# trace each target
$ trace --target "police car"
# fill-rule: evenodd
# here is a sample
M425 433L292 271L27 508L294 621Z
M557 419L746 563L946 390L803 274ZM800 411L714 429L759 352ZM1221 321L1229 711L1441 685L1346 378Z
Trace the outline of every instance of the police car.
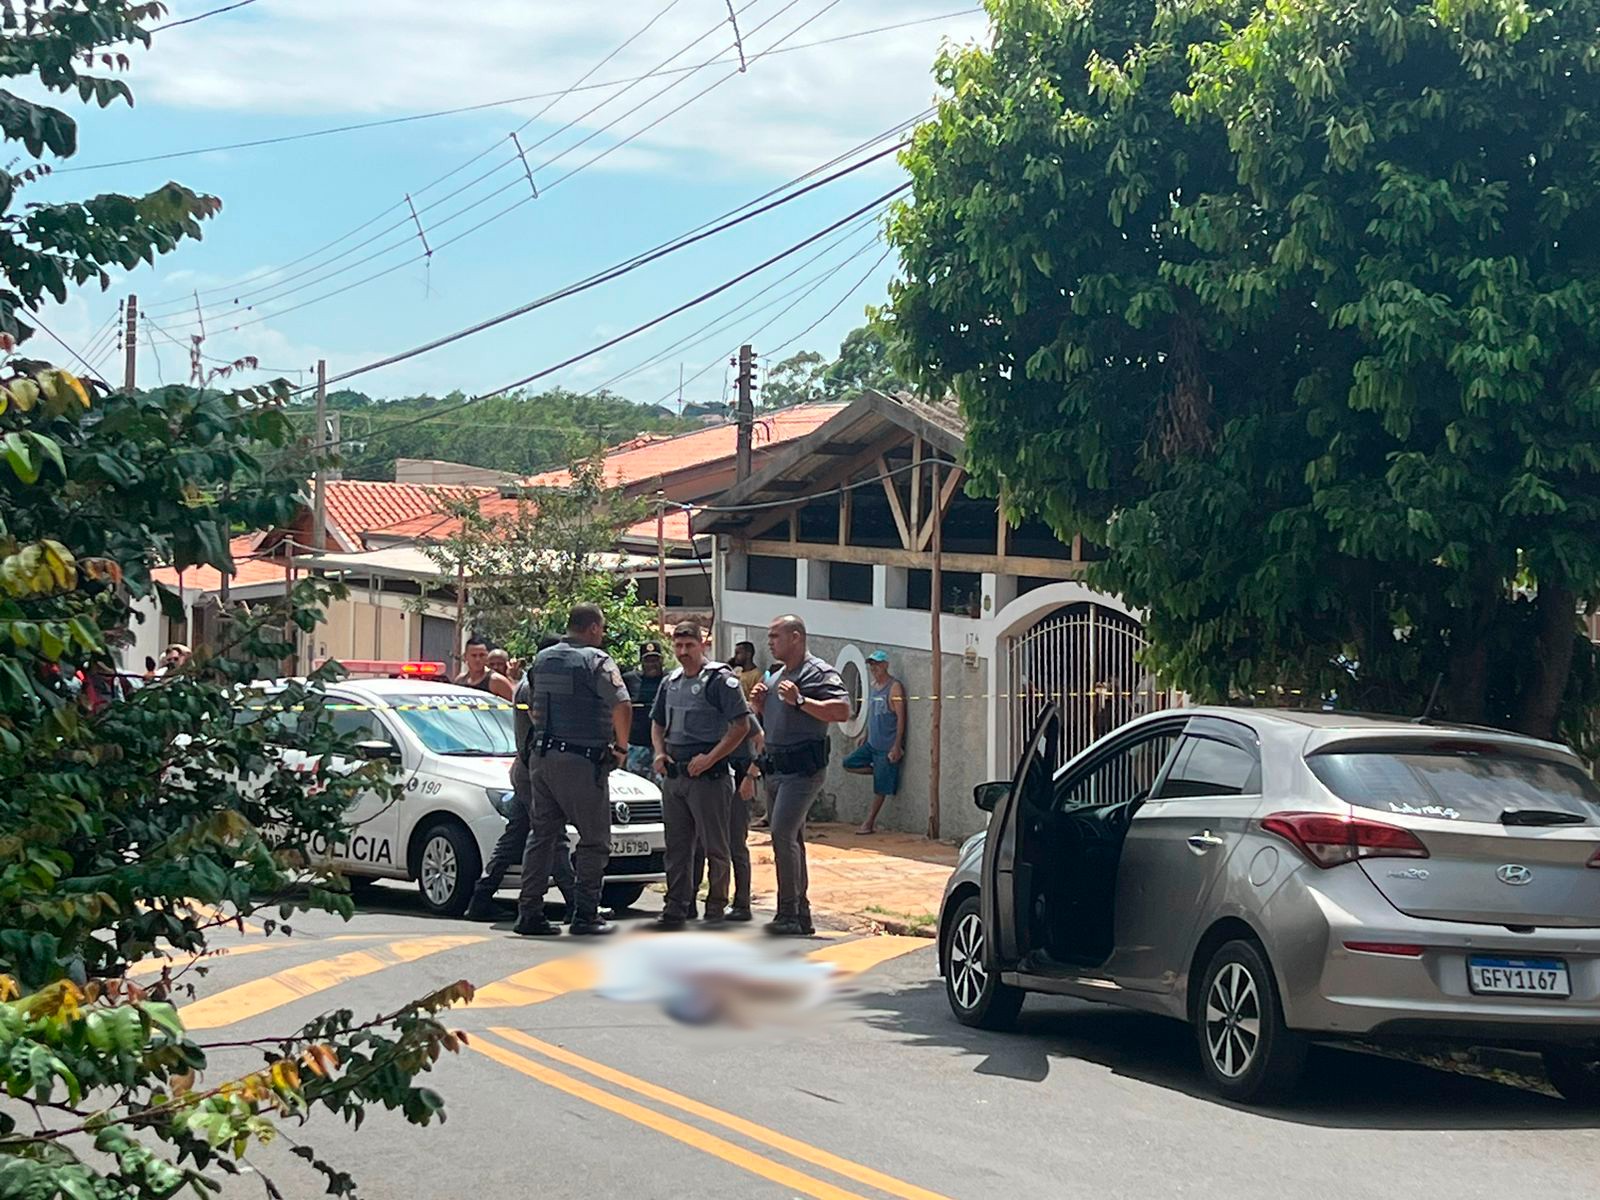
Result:
M509 775L515 751L512 711L484 692L444 683L441 664L392 664L395 678L351 679L328 685L326 718L338 733L355 737L365 758L390 760L405 786L401 803L389 805L379 793L364 794L349 812L350 836L341 844L312 844L320 861L337 866L358 888L381 879L416 880L425 908L444 916L464 913L481 870L506 826L506 813L514 802ZM609 776L612 817L611 853L601 902L609 908L624 908L638 900L649 883L665 879L661 791L653 782L619 769ZM510 890L520 887L519 866L513 867L501 886ZM391 664L362 663L361 668L382 670Z

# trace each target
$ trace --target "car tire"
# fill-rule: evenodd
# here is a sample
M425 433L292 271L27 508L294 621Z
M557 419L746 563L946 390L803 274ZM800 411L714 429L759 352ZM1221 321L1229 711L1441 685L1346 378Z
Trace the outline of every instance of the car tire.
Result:
M437 819L423 829L416 840L416 860L413 867L423 905L429 912L440 916L457 917L465 913L481 870L481 854L468 830L453 820Z
M960 903L949 922L944 949L946 994L953 1014L962 1024L988 1030L1006 1030L1014 1025L1027 994L1022 989L1003 983L986 957L987 936L983 923L979 898L971 895Z
M1251 940L1234 940L1220 946L1205 967L1194 1006L1193 1023L1204 1070L1213 1089L1225 1099L1241 1103L1263 1103L1280 1099L1292 1092L1303 1074L1309 1043L1307 1038L1287 1028L1274 974L1262 948Z
M631 882L605 883L602 888L601 901L603 906L617 912L629 909L642 897L646 888L646 884Z
M1542 1056L1549 1081L1566 1101L1586 1108L1600 1108L1600 1056L1592 1050L1585 1051L1561 1049L1545 1051Z
M373 897L380 881L376 877L346 875L351 897L358 902L363 902Z

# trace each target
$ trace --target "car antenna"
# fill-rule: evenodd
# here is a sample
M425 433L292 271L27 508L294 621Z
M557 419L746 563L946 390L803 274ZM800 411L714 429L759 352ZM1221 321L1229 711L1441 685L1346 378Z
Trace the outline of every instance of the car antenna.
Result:
M1444 673L1440 671L1437 675L1427 702L1421 714L1412 721L1417 724L1425 724L1429 722L1431 714L1435 706L1442 683Z

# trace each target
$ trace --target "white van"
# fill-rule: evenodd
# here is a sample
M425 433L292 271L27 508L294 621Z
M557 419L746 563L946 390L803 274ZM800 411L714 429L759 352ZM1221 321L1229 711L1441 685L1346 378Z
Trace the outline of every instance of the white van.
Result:
M504 813L513 802L509 772L515 756L513 713L504 702L486 693L441 682L403 678L348 680L327 686L328 717L336 731L361 741L369 758L390 758L404 782L403 800L392 805L376 792L363 795L351 809L349 840L337 845L312 844L313 853L340 868L358 886L380 879L416 880L424 906L438 915L458 916L466 909L474 886L506 825ZM619 769L609 773L612 810L611 854L601 902L609 908L624 908L637 901L649 883L665 879L661 790L652 782ZM513 866L502 885L506 890L520 887L520 864Z

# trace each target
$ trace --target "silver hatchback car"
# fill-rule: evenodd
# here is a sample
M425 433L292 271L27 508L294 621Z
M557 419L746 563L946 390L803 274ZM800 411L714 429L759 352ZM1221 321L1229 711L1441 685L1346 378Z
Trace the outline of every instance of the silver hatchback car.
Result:
M1060 716L1045 713L1011 781L980 785L974 800L992 813L988 829L966 842L946 890L940 920L940 967L953 1013L963 1023L993 1029L1012 1024L1029 990L1113 1003L1192 1022L1206 1073L1217 1092L1235 1101L1271 1100L1294 1087L1314 1039L1427 1040L1541 1050L1553 1085L1575 1103L1600 1104L1600 792L1579 759L1565 747L1502 732L1333 713L1197 707L1150 715L1109 734L1056 770Z

